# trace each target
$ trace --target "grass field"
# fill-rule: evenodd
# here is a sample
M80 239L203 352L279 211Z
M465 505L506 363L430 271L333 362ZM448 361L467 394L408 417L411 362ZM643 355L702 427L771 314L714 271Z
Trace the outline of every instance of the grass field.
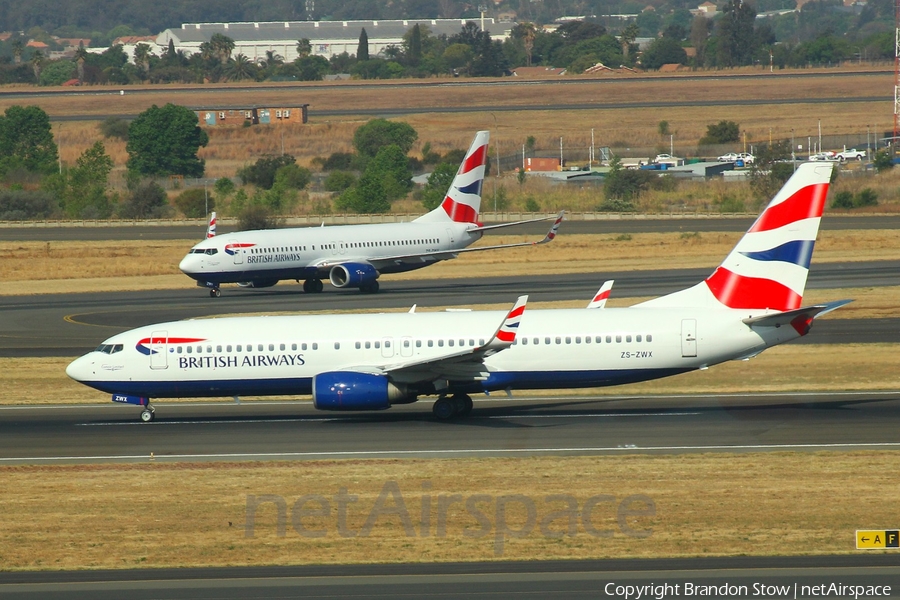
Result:
M636 455L605 457L557 457L466 459L316 461L272 463L161 463L102 465L0 467L4 490L4 527L0 529L0 562L4 569L75 569L338 563L661 557L724 555L823 554L855 552L855 529L891 522L896 517L895 452ZM283 502L283 535L279 535L277 503L257 503L263 495ZM338 504L349 495L356 501L344 500L346 518L338 517Z

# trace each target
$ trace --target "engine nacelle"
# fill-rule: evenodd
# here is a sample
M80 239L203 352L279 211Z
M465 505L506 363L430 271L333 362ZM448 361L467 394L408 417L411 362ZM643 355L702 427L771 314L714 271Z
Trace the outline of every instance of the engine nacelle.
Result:
M374 267L367 263L344 263L332 267L329 274L329 278L332 285L337 288L346 288L344 287L356 288L373 283L378 277L378 273Z
M347 371L321 373L313 377L312 388L314 407L321 410L345 411L366 410L383 410L389 408L393 402L401 403L408 400L408 394L405 386L400 387L389 381L386 376L380 375Z
M267 279L265 280L255 280L247 282L238 282L238 287L251 288L266 288L271 287L277 284L279 280L275 279Z

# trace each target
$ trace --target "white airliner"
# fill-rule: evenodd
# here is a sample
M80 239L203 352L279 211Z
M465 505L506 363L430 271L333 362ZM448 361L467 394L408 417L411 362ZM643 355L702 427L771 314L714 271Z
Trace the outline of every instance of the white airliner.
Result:
M571 388L605 386L649 380L705 368L724 361L751 358L767 348L806 335L814 319L850 301L841 301L800 307L833 165L829 163L802 164L724 261L707 279L690 288L626 308L525 310L527 296L522 296L509 312L486 311L250 317L190 320L147 326L113 336L69 365L66 373L77 381L113 395L113 401L141 405L143 421L154 419L150 398L312 394L315 407L325 410L378 410L418 400L421 396L438 396L432 410L440 420L467 414L472 409L471 393L499 390Z
M358 288L361 292L378 292L380 274L400 273L421 268L466 252L542 244L554 239L563 215L559 215L547 236L541 241L467 248L481 238L484 231L549 219L543 218L486 226L478 223L489 136L489 131L480 131L476 135L441 205L411 222L247 231L215 236L215 215L211 220L206 239L193 247L178 266L200 286L210 288L210 297L219 297L222 283L237 283L245 287L263 288L273 286L280 280L304 280L303 291L313 293L323 291L323 279L328 279L336 288Z

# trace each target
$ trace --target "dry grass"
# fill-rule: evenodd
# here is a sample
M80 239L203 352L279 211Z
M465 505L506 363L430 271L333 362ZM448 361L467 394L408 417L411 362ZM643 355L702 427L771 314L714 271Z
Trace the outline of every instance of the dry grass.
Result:
M534 275L554 273L595 273L599 283L604 272L653 269L667 266L672 268L715 267L741 237L740 233L650 233L625 236L608 234L566 235L563 224L562 235L551 244L492 252L465 253L459 258L406 274L386 276L386 280L435 279L496 276L527 272ZM107 242L0 242L0 280L10 283L0 289L0 295L8 295L172 288L190 286L192 282L178 271L178 264L194 241L134 241ZM900 237L892 230L820 232L815 258L816 263L900 259ZM534 240L537 236L496 236L480 244L500 244Z
M6 569L63 569L343 563L556 559L717 555L829 554L854 552L855 530L896 518L895 452L853 452L838 453L711 454L660 456L494 458L490 459L329 461L296 463L164 464L0 467L0 478L4 483L4 526L0 532L0 563ZM524 494L535 504L537 525L522 539L505 535L496 511L499 497ZM406 533L398 515L376 514L369 536L343 537L338 532L336 496L344 489L358 499L347 507L346 531L359 532L380 495L386 509L399 507L390 491L399 489L412 531ZM330 504L328 515L303 517L300 523L306 530L324 530L324 537L303 537L292 527L291 510L296 499L312 494L323 496ZM651 532L645 539L624 535L615 518L618 505L631 494L651 498L655 514L629 517L626 525L633 531ZM286 501L286 535L277 536L275 504L264 504L257 510L252 536L245 536L248 496L277 495ZM567 509L564 503L546 500L551 494L567 494L575 498L574 534L556 538L541 535L540 520L549 519L546 530L566 531L568 519L552 512ZM598 530L613 530L609 538L589 536L580 517L587 500L600 494L614 495L614 502L600 502L591 511L590 523ZM510 531L527 528L523 504L509 501L503 522ZM455 494L464 499L444 510L446 531L438 535L438 498ZM477 494L491 495L477 505L489 522L483 526L465 507L465 500ZM424 497L430 497L427 529L423 526L422 507ZM322 505L315 501L302 508L316 510ZM645 509L643 501L629 508Z
M621 386L575 391L579 394L624 395L681 394L819 391L840 389L859 391L900 389L900 376L896 370L898 344L843 344L838 345L777 346L748 361L727 362L704 371L697 371L661 380ZM0 396L0 405L21 405L103 403L109 402L109 396L70 380L64 373L70 358L0 358L0 388L7 391ZM572 391L560 390L552 393L559 395L570 395ZM516 396L536 395L528 392L516 392ZM248 402L257 398L247 397Z
M834 70L827 70L820 77L804 78L801 85L789 82L782 72L769 78L747 81L728 78L726 73L716 73L715 79L689 80L677 77L661 77L645 81L592 81L577 85L548 84L537 86L480 86L474 95L469 87L428 85L387 92L382 89L343 85L276 86L251 92L234 90L225 85L212 85L184 93L173 93L179 86L156 86L148 93L118 95L118 89L110 89L109 98L52 96L27 100L44 108L51 116L127 114L138 114L153 104L172 102L189 106L310 102L310 123L305 126L260 126L246 129L210 129L211 143L199 153L206 159L209 177L232 176L237 168L265 153L280 153L283 135L285 151L294 155L301 164L308 165L312 158L351 149L352 133L366 118L317 118L316 108L365 108L489 106L539 106L548 104L548 97L573 105L643 102L652 97L689 101L720 100L726 105L657 111L625 109L572 110L563 119L558 111L527 110L506 112L442 113L416 114L403 118L418 130L420 139L413 151L418 151L427 140L437 152L467 147L474 129L492 130L492 152L517 153L528 136L535 136L538 148L556 148L561 136L569 148L588 148L593 128L597 145L658 146L668 152L668 141L657 134L658 121L667 120L678 146L694 147L710 123L726 120L737 120L750 143L790 137L792 130L798 139L817 135L820 119L826 135L888 130L892 122L892 106L887 92L894 83L891 71L876 76L832 77ZM98 138L96 123L66 123L55 125L63 161L69 164ZM727 105L729 100L841 97L885 97L882 103L799 104L774 107ZM120 170L125 163L124 143L106 140L108 150ZM0 111L17 101L0 99Z

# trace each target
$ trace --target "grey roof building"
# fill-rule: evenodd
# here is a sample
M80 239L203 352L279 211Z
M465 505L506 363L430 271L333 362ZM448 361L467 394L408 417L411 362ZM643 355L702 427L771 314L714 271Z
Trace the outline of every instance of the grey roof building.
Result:
M213 34L219 33L234 40L235 46L231 56L241 53L253 60L264 59L267 51L274 51L288 61L293 61L298 55L296 48L297 41L303 38L310 39L313 54L327 58L345 52L356 55L361 29L366 28L370 56L376 56L389 46L400 46L403 36L416 24L427 27L432 35L453 35L459 33L467 19L412 19L407 20L356 21L294 21L272 22L208 23L186 23L179 29L168 29L159 34L156 44L164 49L172 39L176 50L182 50L189 54L197 53L201 43L210 41ZM492 39L505 40L515 23L495 23L492 18L484 18L484 29L490 32ZM481 19L470 19L481 27Z

